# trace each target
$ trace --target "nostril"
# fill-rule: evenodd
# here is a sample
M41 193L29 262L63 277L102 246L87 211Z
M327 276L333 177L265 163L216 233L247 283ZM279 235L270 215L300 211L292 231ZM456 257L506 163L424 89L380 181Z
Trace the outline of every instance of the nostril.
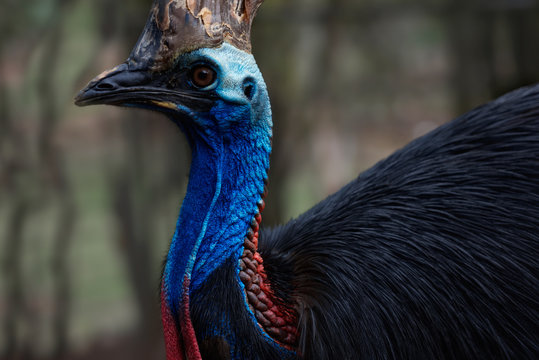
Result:
M116 89L114 85L110 83L105 81L106 82L101 82L96 85L96 90L99 90L108 91Z

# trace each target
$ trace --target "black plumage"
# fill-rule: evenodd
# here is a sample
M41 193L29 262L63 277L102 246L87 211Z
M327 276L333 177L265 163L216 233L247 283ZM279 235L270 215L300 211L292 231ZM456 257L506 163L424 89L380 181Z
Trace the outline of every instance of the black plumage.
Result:
M365 172L342 189L288 224L261 232L260 247L268 277L275 289L281 289L299 308L300 353L307 359L537 359L539 354L539 85L515 91L468 113L416 140Z

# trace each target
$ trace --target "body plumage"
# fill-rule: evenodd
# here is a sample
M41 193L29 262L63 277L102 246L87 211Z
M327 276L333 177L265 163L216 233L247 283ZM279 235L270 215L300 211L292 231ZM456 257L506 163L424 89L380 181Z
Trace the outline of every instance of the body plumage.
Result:
M539 197L539 85L516 91L470 112L418 139L368 170L338 192L286 225L262 234L260 246L269 278L283 279L283 268L295 274L287 286L298 293L299 303L304 313L299 325L301 335L300 347L307 358L338 359L534 359L539 353L539 289L538 285Z

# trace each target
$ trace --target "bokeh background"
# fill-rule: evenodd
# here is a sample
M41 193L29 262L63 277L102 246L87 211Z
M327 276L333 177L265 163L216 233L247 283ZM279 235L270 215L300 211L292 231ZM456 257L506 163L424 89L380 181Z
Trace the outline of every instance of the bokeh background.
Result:
M152 1L148 0L0 0L0 359L164 359L157 292L160 269L185 189L190 153L180 132L162 116L137 110L108 107L76 108L71 100L92 76L125 60L142 29ZM254 25L254 53L267 81L274 109L275 131L269 197L263 224L271 225L296 216L405 143L455 116L513 88L539 81L539 6L536 0L266 0Z

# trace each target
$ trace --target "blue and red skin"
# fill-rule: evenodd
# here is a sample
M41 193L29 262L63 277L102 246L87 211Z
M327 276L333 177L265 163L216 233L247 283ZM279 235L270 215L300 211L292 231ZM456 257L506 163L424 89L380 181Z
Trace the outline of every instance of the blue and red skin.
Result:
M178 108L189 115L189 119L180 121L180 126L187 137L192 151L192 159L187 192L182 205L176 228L167 257L162 282L162 314L168 360L195 360L201 357L190 313L190 294L201 287L210 274L232 257L238 259L237 281L240 288L244 290L239 277L239 260L243 252L244 238L254 217L259 213L258 205L261 200L267 175L271 150L272 127L271 110L265 83L252 56L228 44L212 49L200 49L180 56L177 63L188 68L193 64L203 62L211 65L217 72L217 82L209 90L220 96L209 112L196 113L177 104ZM256 326L267 341L288 355L293 354L277 343L258 326ZM253 98L245 94L245 85L253 86ZM245 311L250 312L253 322L257 322L245 299ZM233 344L235 339L227 339Z

